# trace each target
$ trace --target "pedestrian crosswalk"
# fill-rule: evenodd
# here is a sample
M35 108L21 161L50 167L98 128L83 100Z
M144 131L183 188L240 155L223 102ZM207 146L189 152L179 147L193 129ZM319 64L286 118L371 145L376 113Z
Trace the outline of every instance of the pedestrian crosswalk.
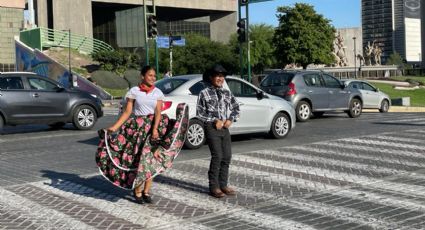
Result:
M265 229L425 229L425 130L417 127L408 130L398 131L319 142L302 145L233 154L229 183L239 192L236 196L228 196L222 199L216 199L209 196L207 176L209 162L207 158L176 162L171 170L155 178L155 182L152 189L154 204L136 204L128 192L113 187L100 176L96 174L85 175L76 177L52 178L48 180L10 186L0 188L0 229ZM395 116L385 122L425 122L425 117L408 120L408 116ZM379 121L375 116L364 116L367 119Z

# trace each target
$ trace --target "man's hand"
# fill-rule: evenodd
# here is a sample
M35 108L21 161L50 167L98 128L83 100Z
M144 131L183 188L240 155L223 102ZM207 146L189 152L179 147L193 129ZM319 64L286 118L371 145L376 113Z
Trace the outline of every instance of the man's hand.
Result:
M222 129L224 124L222 120L216 120L215 125L217 130L221 130Z
M225 121L223 126L225 126L223 127L227 129L232 125L232 121L228 120Z

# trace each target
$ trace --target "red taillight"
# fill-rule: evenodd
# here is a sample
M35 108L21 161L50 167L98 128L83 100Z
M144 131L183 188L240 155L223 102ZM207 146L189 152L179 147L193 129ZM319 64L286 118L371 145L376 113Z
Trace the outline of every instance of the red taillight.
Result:
M160 110L164 111L168 109L172 106L172 102L170 101L164 101L162 107L162 109Z
M291 81L288 85L289 88L286 94L287 96L291 96L296 94L297 93L295 88L295 84L292 82Z

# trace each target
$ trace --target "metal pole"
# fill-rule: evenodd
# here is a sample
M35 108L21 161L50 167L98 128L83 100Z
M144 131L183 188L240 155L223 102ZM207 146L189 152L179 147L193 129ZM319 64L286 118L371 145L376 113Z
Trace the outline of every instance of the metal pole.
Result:
M250 44L249 27L249 0L246 5L246 31L247 49L247 67L248 77L248 81L251 82L251 65L250 60L251 62L250 55Z
M147 22L147 6L146 8L145 0L143 0L143 5L144 23L144 33L145 47L145 51L146 65L149 65L149 44L148 39Z
M169 64L169 68L171 69L169 69L171 77L173 74L173 56L172 51L173 47L172 42L172 38L170 35L169 40L170 38L169 51L169 60L170 58Z
M356 37L353 37L354 45L354 76L356 80L357 78L357 70L356 55Z
M240 68L240 75L242 79L243 77L244 72L243 63L243 47L241 42L239 42L239 52ZM239 0L238 1L238 22L240 21L242 17L241 8L242 8Z
M68 53L69 63L68 62L69 66L69 74L70 88L74 87L73 86L73 78L72 74L71 61L71 29L68 30L69 44L69 49Z
M154 39L155 51L155 58L156 72L159 73L159 63L158 58L159 60L158 56L159 55L158 53L158 49L157 38Z

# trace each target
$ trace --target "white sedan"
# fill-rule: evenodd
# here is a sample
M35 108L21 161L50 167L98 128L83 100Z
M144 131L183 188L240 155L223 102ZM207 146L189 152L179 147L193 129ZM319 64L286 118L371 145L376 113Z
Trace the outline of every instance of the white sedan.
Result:
M363 102L363 108L366 109L378 109L382 113L388 112L389 109L391 105L391 101L389 96L365 81L352 79L346 79L348 80L343 80L344 83L348 88L357 89L359 90L362 96Z
M292 104L278 97L270 95L246 81L236 77L228 76L224 84L225 88L230 89L240 105L240 119L231 126L230 131L231 134L239 134L267 132L274 138L285 138L294 126L295 128L295 112ZM190 149L195 149L201 147L205 142L204 124L196 117L196 105L199 92L207 86L202 80L202 75L197 75L187 75L177 76L160 80L155 83L156 87L162 90L166 98L163 107L163 113L167 114L170 118L174 118L177 105L183 102L189 104L189 115L190 121L185 146Z

